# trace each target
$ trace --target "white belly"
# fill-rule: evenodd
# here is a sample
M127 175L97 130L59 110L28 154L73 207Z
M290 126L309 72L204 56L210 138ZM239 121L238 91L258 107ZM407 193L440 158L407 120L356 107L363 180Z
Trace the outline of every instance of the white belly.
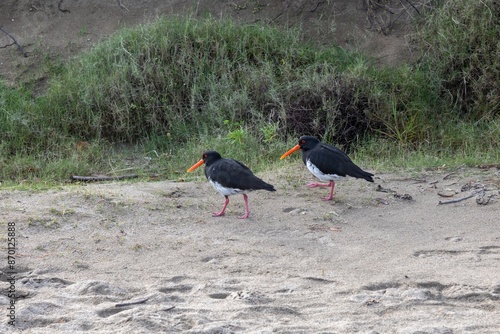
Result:
M227 188L223 186L219 183L209 178L209 181L216 190L221 194L225 196L227 196L239 194L243 194L249 192L249 190L243 190L235 188Z
M316 166L311 163L308 159L306 162L306 166L311 173L321 181L325 182L332 181L337 181L342 179L345 178L336 174L325 174L319 170Z

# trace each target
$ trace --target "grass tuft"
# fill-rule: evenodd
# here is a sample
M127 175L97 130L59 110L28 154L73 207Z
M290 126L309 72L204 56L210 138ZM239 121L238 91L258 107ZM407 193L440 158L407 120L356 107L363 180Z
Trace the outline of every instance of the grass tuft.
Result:
M414 36L421 53L421 65L429 70L439 80L440 97L446 100L449 111L473 121L488 121L500 117L500 89L498 83L500 79L500 42L500 3L495 0L469 1L450 0L448 1L439 1L440 5L427 17L418 34Z

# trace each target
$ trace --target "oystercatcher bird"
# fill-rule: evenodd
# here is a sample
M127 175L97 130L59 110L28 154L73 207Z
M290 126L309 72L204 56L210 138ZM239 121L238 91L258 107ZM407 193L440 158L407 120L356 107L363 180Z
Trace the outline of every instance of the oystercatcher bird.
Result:
M362 178L373 183L373 174L366 172L352 162L350 158L341 150L328 144L320 142L317 138L309 136L303 136L299 138L299 143L281 156L281 160L294 152L300 149L302 150L302 157L303 161L310 172L321 181L330 183L325 184L321 183L311 183L306 186L311 188L318 187L331 187L330 195L322 200L332 200L335 186L335 180L339 180L347 176L358 178Z
M254 190L258 190L262 189L270 191L275 191L274 187L255 176L249 168L240 162L233 159L222 158L218 152L214 151L205 151L199 161L186 171L191 172L203 164L205 164L205 175L214 188L225 197L225 202L221 211L213 213L213 217L224 215L227 206L229 202L229 195L243 194L245 205L245 214L237 218L243 219L248 218L249 214L248 199L247 193Z

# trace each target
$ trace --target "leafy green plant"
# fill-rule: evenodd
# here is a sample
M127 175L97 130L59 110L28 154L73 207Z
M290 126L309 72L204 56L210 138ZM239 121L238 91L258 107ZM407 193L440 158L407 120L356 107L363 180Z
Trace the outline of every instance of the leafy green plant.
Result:
M226 139L232 144L237 144L242 145L247 134L246 132L247 132L242 122L238 122L232 123L228 120L224 120L224 124L228 127L228 134L227 132Z
M264 138L263 141L265 143L269 143L274 142L277 138L278 136L279 124L280 123L276 122L275 123L271 123L263 125L260 129L262 133Z

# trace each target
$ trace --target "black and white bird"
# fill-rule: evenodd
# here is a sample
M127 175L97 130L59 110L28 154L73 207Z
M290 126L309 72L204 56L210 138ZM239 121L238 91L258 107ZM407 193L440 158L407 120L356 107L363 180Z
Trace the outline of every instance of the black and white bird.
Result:
M201 157L203 158L186 171L191 172L205 163L205 175L214 188L225 197L225 202L221 211L213 213L213 216L220 216L224 215L227 206L229 202L229 195L243 194L245 205L245 214L237 218L243 219L248 218L249 214L248 199L247 193L254 190L260 190L275 191L274 187L255 176L249 168L240 162L233 159L222 158L218 152L214 151L205 151Z
M300 149L302 150L302 158L304 163L310 172L321 181L330 183L311 183L306 186L311 188L318 187L332 187L328 197L323 198L323 200L332 200L335 186L335 181L343 178L347 176L364 179L372 183L374 174L364 171L351 161L345 152L331 145L320 142L317 138L309 136L303 136L299 138L299 143L281 156L281 160L294 152Z

